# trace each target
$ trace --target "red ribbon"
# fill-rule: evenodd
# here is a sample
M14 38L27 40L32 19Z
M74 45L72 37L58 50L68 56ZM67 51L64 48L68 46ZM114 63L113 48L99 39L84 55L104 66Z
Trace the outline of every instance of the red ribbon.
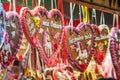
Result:
M120 30L120 16L118 16L118 27Z
M62 0L58 0L58 9L60 10L61 9L63 17L64 17L64 9L63 5Z
M24 8L24 0L22 0L22 5Z
M32 10L34 7L34 0L32 0Z

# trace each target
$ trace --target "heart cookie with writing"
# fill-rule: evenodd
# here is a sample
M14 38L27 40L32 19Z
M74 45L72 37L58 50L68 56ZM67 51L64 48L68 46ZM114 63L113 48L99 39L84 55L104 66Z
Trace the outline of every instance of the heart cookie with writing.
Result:
M34 11L30 10L28 9L30 8L24 7L23 7L20 12L20 16L21 20L24 33L27 39L30 43L31 44L35 47L36 47L36 39L35 38L39 31L42 21L41 22L41 17L39 13L33 10Z
M22 33L23 33L21 24L19 16L16 12L14 12L10 11L6 13L6 24L7 28L6 26L5 40L1 49L1 50L3 57L3 61L4 67L5 67L10 64L12 64L12 62L16 57L16 55L20 46L22 38Z
M104 63L104 60L107 54L107 51L109 47L109 29L107 25L103 24L101 25L95 29L94 27L96 38L95 39L95 43L94 50L95 48L94 53L94 57L96 62L101 65L102 63L103 61ZM98 28L100 29L97 29Z
M41 7L36 7L35 10L39 12L41 14L42 18L43 21L42 26L39 31L39 35L38 36L39 42L41 46L41 48L39 47L38 49L41 55L41 56L44 60L46 64L46 65L51 66L55 65L57 61L56 62L57 58L56 58L58 53L60 53L61 46L63 37L64 32L63 34L63 26L64 22L63 24L63 19L62 15L59 10L55 9L53 9L48 12L45 8Z
M67 51L69 60L71 64L82 72L84 72L86 69L91 59L93 51L92 50L92 49L94 45L94 40L95 38L93 29L90 24L86 23L81 23L83 24L80 24L76 27L78 28L66 28L66 41L67 39L66 43L68 43L64 46L67 46L67 50L65 51Z
M5 16L5 12L3 8L2 3L0 3L0 49L2 45L3 44L5 35L6 27Z
M112 58L111 56L113 64L115 68L117 76L117 79L120 79L120 30L116 28L113 28L112 31L112 33L110 37L110 50L111 54Z

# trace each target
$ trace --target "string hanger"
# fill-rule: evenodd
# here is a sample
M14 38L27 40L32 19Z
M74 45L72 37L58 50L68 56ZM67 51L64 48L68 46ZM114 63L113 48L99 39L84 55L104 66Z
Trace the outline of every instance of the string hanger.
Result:
M26 0L26 6L28 6L28 0Z
M79 19L81 23L82 13L81 6L79 4Z
M44 0L38 0L38 6L41 6L41 2L43 5L42 5L44 8Z
M115 28L116 26L118 30L119 29L118 22L118 15L117 14L113 14L113 25Z
M55 0L51 0L51 9L54 9L54 4L56 9L57 9L57 1Z
M89 23L90 21L89 16L89 12L87 7L86 6L82 6L82 10L83 18L83 22L85 22Z
M72 3L70 3L70 17L69 26L73 27L73 14L75 7L75 3L73 6Z
M96 15L96 11L93 7L92 12L92 24L96 24L97 26L97 20Z
M57 4L56 0L54 0L55 6L56 10L57 8Z
M100 24L105 24L105 21L104 12L101 12Z

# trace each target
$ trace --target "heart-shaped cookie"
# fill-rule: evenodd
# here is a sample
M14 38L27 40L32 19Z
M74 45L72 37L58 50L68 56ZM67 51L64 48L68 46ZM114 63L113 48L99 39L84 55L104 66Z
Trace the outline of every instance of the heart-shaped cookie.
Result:
M21 24L20 19L17 13L10 11L6 13L6 24L7 28L6 26L5 40L1 49L1 50L3 57L3 64L5 64L4 67L5 67L10 64L12 63L12 62L16 57L16 55L20 46L22 38L22 33L23 33Z
M36 47L36 41L35 37L38 33L42 22L41 19L41 17L39 13L33 10L34 11L30 10L28 9L30 8L24 7L23 7L20 12L20 16L21 20L24 33L26 37L30 43L31 44L35 47Z
M51 10L48 12L45 8L41 7L36 7L35 10L41 14L42 18L43 21L42 26L39 31L39 35L38 36L39 42L41 46L41 47L38 48L39 52L40 52L41 56L44 60L46 64L46 65L50 66L54 66L52 65L56 64L57 61L56 60L57 54L60 53L61 46L63 37L63 33L64 35L63 30L64 30L63 26L64 22L63 24L63 19L62 15L59 10L55 9Z
M112 31L112 33L110 37L110 50L112 58L113 64L115 68L117 76L117 79L120 79L120 30L116 28L113 28Z
M5 35L6 27L5 16L5 12L3 8L2 3L0 3L0 49L2 45L3 44Z
M93 51L92 50L92 49L94 45L94 38L95 40L94 32L90 24L84 23L80 24L76 27L78 28L69 28L67 29L66 27L67 32L66 33L66 41L67 39L66 43L68 43L64 46L67 46L67 52L69 57L68 57L70 61L71 64L73 65L82 72L84 72L86 69L91 59Z
M108 43L109 45L109 29L107 25L103 24L98 27L94 28L96 37L95 40L95 44L94 49L95 47L94 53L94 57L96 62L101 65L102 63L103 61L104 63L104 60L107 54L107 51L109 47ZM98 30L98 28L99 28L99 29Z

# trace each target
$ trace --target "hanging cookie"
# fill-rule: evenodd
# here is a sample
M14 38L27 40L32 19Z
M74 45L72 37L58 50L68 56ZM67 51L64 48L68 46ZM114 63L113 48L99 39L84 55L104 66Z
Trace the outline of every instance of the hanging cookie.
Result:
M55 9L53 9L48 12L45 8L41 7L36 7L35 10L39 12L41 15L43 20L42 27L40 28L38 37L40 45L37 45L41 47L38 47L39 53L40 51L41 56L44 60L46 64L46 65L51 66L55 65L57 61L56 62L57 58L57 54L60 53L61 47L63 36L63 26L64 22L63 24L63 19L62 15L59 10Z
M113 25L114 25L114 28L113 27L111 32L112 32L110 37L110 53L111 53L111 58L112 58L112 61L115 68L115 71L117 76L117 79L120 79L120 69L119 68L120 68L120 29L118 28L118 15L114 14L114 18L113 21L114 21ZM115 22L115 18L117 23L116 24L117 24L117 26L114 25ZM117 19L116 18L117 18Z
M36 39L37 41L36 37L37 33L38 34L42 21L41 22L41 17L39 13L33 10L34 11L30 10L28 9L30 8L24 7L21 9L20 16L21 20L24 33L27 39L30 43L32 45L35 47L36 47L36 43L37 42Z
M109 33L109 29L107 25L105 24L104 17L103 13L101 13L101 19L103 22L102 24L102 21L100 26L99 24L98 28L100 28L95 30L96 34L95 43L94 49L95 47L94 56L94 57L97 63L101 65L102 63L102 61L103 63L105 59L108 51L109 45L109 35L110 37ZM100 30L100 31L99 32L99 30ZM99 33L100 33L100 34L99 35Z
M67 31L66 34L66 41L67 45L66 43L67 48L67 52L69 56L70 57L68 57L71 64L82 72L84 72L86 69L91 59L93 51L92 50L92 49L94 45L94 38L95 40L94 32L90 24L86 23L81 23L83 24L80 24L76 27L78 28L72 28L74 29L70 28L69 28L65 31ZM72 29L72 31L70 30Z
M12 63L12 62L15 58L21 43L22 37L22 28L20 20L18 14L14 12L10 11L6 13L6 24L7 28L6 29L5 40L1 49L1 51L3 55L3 64L5 64L4 67L5 67L10 64Z

